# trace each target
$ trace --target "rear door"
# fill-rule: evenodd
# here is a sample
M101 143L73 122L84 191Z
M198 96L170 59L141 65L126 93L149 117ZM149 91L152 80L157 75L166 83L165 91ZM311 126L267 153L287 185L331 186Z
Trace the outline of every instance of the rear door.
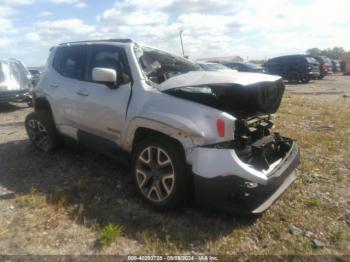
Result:
M78 46L66 46L57 48L53 60L52 68L48 76L44 76L43 83L45 83L49 96L50 103L54 114L55 121L61 132L72 137L76 137L76 129L78 129L81 121L81 117L78 113L78 105L80 98L78 94L79 90L85 85L86 66L87 58L87 47L83 45Z

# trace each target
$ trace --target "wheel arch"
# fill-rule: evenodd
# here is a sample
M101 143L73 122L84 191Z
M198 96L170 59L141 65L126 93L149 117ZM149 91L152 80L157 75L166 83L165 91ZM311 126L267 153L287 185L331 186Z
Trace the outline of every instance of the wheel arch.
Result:
M52 110L51 106L49 102L46 98L42 97L34 97L34 104L33 106L35 111L48 111L52 116Z
M182 152L184 155L185 157L185 150L183 145L179 140L164 133L156 130L144 127L138 127L135 132L135 133L133 137L131 149L134 150L135 146L145 138L148 137L155 136L160 137L171 140L173 142L182 150Z

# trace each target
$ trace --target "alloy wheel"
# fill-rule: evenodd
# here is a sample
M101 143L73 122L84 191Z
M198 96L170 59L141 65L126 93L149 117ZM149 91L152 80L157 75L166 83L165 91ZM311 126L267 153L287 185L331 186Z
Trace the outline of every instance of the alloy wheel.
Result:
M136 170L136 175L137 183L141 191L147 199L156 202L165 201L163 200L167 199L172 192L174 188L175 180L175 172L173 163L166 151L159 147L155 146L149 146L142 151L138 157L137 161Z
M44 151L48 151L50 147L51 143L48 132L42 123L35 119L32 119L28 121L27 125L27 129L30 140L34 143L36 147Z

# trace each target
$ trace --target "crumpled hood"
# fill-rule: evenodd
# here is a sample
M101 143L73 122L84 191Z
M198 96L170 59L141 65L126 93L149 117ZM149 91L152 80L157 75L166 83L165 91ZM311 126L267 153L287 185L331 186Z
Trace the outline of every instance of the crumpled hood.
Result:
M244 86L260 82L272 82L277 80L282 77L272 75L256 73L249 73L230 71L192 71L187 73L175 76L165 81L158 86L159 90L163 91L179 87L196 86L206 85L229 84L238 84Z

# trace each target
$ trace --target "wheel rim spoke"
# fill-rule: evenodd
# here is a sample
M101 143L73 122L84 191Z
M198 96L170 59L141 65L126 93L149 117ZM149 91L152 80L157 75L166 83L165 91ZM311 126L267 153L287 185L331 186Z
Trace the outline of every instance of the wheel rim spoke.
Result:
M152 149L148 148L140 155L139 160L140 160L146 164L149 164L151 161L151 150Z
M137 173L139 185L142 187L150 180L151 176L147 171L139 169L136 170Z
M162 181L163 188L164 188L168 195L169 194L170 194L172 190L173 185L174 175L172 174L167 175L163 176L161 181ZM171 180L171 184L170 185L166 182L168 181Z

